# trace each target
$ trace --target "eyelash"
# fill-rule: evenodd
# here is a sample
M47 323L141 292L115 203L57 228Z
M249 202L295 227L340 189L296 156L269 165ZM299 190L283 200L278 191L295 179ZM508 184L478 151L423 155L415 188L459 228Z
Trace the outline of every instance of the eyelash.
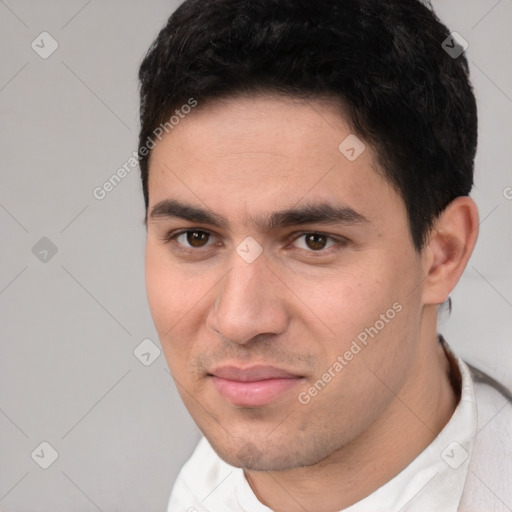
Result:
M319 231L304 231L290 235L294 238L286 245L289 245L295 242L302 237L314 234L326 237L328 242L333 240L334 244L326 248L318 250L295 248L300 251L304 251L309 255L315 257L323 256L331 254L334 251L347 245L349 241L345 238L340 236L336 237ZM208 250L208 248L216 244L210 244L203 247L196 248L185 246L175 241L179 236L195 231L205 233L209 236L215 236L214 234L204 229L196 228L188 228L190 229L181 230L176 232L172 232L162 239L164 243L169 243L174 242L175 246L181 251L188 254L197 254L201 251Z

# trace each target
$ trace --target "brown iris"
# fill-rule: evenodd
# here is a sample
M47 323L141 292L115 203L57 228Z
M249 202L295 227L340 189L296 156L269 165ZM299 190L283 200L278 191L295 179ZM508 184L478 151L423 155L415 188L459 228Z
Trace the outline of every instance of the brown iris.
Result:
M327 237L324 235L316 233L305 234L305 241L307 246L311 249L315 250L319 250L323 249L326 245L327 241Z
M193 247L203 247L207 243L209 238L209 234L203 231L193 230L187 232L187 242Z

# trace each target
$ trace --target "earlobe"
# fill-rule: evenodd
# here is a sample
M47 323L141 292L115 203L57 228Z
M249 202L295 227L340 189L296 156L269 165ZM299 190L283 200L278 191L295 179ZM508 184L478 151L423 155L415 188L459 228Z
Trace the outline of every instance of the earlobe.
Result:
M423 304L440 304L445 301L459 280L466 266L474 248L478 235L479 221L477 205L470 197L464 196L453 200L440 215L432 229L429 239L424 249L425 273L425 279L423 289Z

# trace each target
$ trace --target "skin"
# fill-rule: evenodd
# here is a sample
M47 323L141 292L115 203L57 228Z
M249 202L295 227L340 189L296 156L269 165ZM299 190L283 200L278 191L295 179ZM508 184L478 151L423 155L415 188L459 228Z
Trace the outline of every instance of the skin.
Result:
M434 439L452 415L458 401L450 385L448 360L436 339L437 305L446 300L462 273L476 241L478 226L477 207L469 197L455 199L440 216L421 253L413 247L403 200L379 172L376 157L369 146L351 163L337 147L352 132L339 105L330 99L303 100L269 96L231 98L200 105L158 143L150 158L146 262L147 294L154 322L170 369L186 407L217 453L228 463L244 469L246 477L260 501L278 512L341 510L362 499L396 475ZM255 364L273 365L303 377L297 384L270 403L259 407L237 407L223 398L212 384L209 371L223 363L243 367ZM366 222L267 226L261 224L273 212L322 202L351 208L366 218ZM309 389L348 349L361 332L375 324L397 302L403 308L305 405L298 401L298 394ZM224 227L151 213L156 204L169 198L226 218ZM251 263L245 262L235 250L248 235L254 238L264 251ZM197 230L204 246L191 247L187 235L171 238L180 230ZM324 234L332 238L300 236L303 232Z

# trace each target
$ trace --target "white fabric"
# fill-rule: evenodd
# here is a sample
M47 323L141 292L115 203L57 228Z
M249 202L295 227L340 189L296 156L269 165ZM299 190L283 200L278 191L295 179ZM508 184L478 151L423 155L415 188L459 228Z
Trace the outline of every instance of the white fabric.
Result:
M470 370L462 360L457 359L462 378L461 399L448 423L431 444L394 478L362 500L347 508L342 512L473 512L512 511L512 467L511 404L506 405L506 400L489 386L482 384L473 385ZM242 469L233 467L221 460L203 436L191 457L183 467L175 484L168 507L168 512L272 512L270 508L258 501L246 479ZM475 389L478 402L475 402Z
M512 512L512 401L508 401L504 396L488 385L476 383L474 387L478 413L478 425L475 443L462 500L460 505L459 512Z

